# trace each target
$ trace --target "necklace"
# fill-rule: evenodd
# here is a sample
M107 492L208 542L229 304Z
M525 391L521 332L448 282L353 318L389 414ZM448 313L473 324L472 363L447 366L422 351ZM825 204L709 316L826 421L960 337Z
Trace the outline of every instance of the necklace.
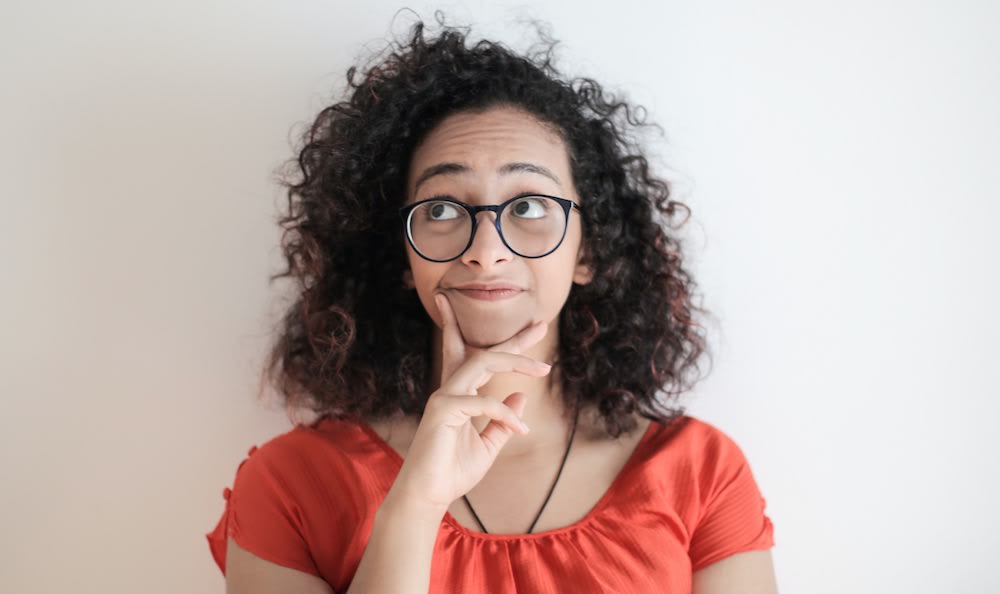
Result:
M527 532L531 534L536 524L543 512L551 496L564 468L576 431L579 414L578 409L572 427L568 444L555 479L552 484L544 501ZM464 500L482 532L488 534L488 532L480 519L474 510L467 496L463 495Z

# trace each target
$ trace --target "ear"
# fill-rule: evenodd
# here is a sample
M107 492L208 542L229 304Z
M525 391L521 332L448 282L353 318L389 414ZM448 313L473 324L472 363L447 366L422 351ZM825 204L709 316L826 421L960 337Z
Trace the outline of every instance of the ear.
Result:
M585 285L591 282L593 278L593 273L589 251L586 245L582 243L578 253L577 262L574 270L573 283L581 285Z
M402 278L402 283L404 288L411 289L415 288L415 284L411 270L408 268L403 271Z

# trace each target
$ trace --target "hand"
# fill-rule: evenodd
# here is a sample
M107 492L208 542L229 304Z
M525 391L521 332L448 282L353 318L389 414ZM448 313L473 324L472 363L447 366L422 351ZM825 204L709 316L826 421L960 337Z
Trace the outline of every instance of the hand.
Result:
M538 343L548 330L545 322L536 322L505 342L469 355L448 299L442 294L437 294L434 299L443 318L442 337L443 350L441 386L429 398L403 465L390 491L391 495L444 512L453 501L470 491L485 475L494 462L499 452L515 433L524 434L529 430L520 419L526 402L524 393L519 392L510 393L502 402L477 392L495 373L516 372L537 377L548 375L551 367L543 362L521 355L522 351ZM473 426L472 417L485 416L491 419L481 433Z

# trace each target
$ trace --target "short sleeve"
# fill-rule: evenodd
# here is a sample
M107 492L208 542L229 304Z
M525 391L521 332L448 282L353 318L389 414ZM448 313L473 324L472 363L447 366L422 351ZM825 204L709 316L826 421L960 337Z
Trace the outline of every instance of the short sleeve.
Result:
M227 540L230 536L242 548L261 558L277 564L319 576L321 575L310 553L305 536L305 522L299 506L291 495L290 487L282 477L281 451L265 447L261 449L251 448L246 459L240 462L232 488L222 491L227 505L215 529L206 535L213 557L224 575Z
M720 432L706 448L703 472L699 478L703 507L692 535L689 553L694 572L724 558L745 551L769 549L774 546L773 525L765 512L766 502L759 489L748 462L740 448L727 436Z

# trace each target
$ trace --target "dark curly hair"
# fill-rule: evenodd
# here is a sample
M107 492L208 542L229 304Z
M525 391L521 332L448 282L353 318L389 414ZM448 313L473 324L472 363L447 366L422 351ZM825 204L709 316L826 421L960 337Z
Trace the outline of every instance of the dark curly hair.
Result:
M291 410L306 408L318 414L374 420L397 414L420 415L428 397L433 323L414 292L404 288L400 277L407 266L404 237L396 209L403 204L410 156L425 135L449 114L514 105L555 129L568 148L574 184L586 208L582 217L584 254L594 273L592 283L573 286L559 317L560 342L555 363L561 377L566 410L583 409L601 417L608 435L616 437L635 428L634 413L668 422L685 411L668 403L698 380L699 359L705 351L704 331L693 315L704 310L691 303L695 284L683 267L679 240L665 232L683 225L691 211L671 198L668 183L652 175L631 130L646 124L643 107L631 107L588 77L564 81L551 61L556 42L540 27L541 44L520 55L500 43L483 40L468 47L466 29L449 26L435 13L441 31L436 38L424 38L424 23L414 23L405 44L395 42L358 77L354 65L347 72L349 98L323 109L304 135L304 145L283 179L288 191L288 213L280 218L286 269L270 279L289 277L296 282L294 302L283 317L265 372Z

